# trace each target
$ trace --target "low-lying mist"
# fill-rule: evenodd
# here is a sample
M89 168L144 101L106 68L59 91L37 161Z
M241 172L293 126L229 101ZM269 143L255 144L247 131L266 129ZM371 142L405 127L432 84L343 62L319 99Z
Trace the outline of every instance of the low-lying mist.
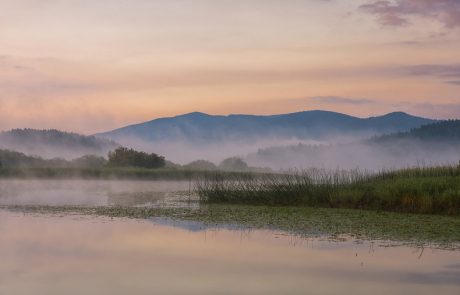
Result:
M85 155L107 156L108 151L118 148L119 144L113 141L101 138L56 130L17 129L9 131L0 132L0 149L17 151L29 155L37 156L48 159L57 158L62 158L68 160L76 159Z
M151 153L155 153L164 156L168 160L181 165L184 165L196 160L206 160L217 164L227 158L236 156L244 159L249 154L255 152L259 149L272 147L278 145L290 145L299 143L299 139L294 138L290 139L285 138L281 139L274 138L248 141L224 141L212 143L206 142L192 142L184 140L173 141L147 142L134 137L126 137L117 140L124 146ZM310 140L304 140L300 143L307 145L312 145L325 144L326 142Z
M254 167L253 171L261 171L267 168L277 170L319 168L332 169L360 169L373 170L405 168L414 166L447 165L457 164L460 159L460 121L443 121L407 131L380 136L366 135L368 139L363 139L364 134L359 132L349 135L332 132L323 135L321 140L303 139L287 134L277 136L237 138L233 137L225 138L222 134L219 139L211 140L214 136L196 138L178 137L174 140L162 140L150 141L131 135L117 138L117 143L109 139L51 130L20 129L0 133L0 166L9 167L88 167L101 168L106 166L109 151L113 151L120 145L140 151L157 154L166 158L166 168L179 167L200 160L206 160L213 163L201 162L202 166L214 167L226 159L233 157L238 157L245 161L240 167L246 166ZM18 154L3 150L2 147L26 153L26 155ZM48 160L29 157L36 154ZM194 169L197 165L188 165L183 168ZM58 158L75 159L68 162ZM97 155L81 157L88 154Z
M9 206L101 206L112 205L116 206L121 205L151 205L171 198L175 200L180 192L188 192L191 184L187 181L145 181L123 180L81 180L77 179L67 180L58 180L4 179L0 179L0 205Z
M302 144L280 147L273 147L265 149L261 149L254 153L249 154L246 159L249 164L255 166L266 166L276 169L285 169L297 168L302 169L314 167L329 169L364 169L373 171L406 168L416 166L432 166L457 164L460 159L460 145L446 143L424 142L417 140L402 140L388 144L380 144L365 142L359 142L346 144L324 145L306 145Z
M340 141L334 140L329 142L308 140L302 141L296 138L288 139L284 138L280 139L273 138L254 141L230 141L215 143L191 143L187 141L150 143L133 138L125 138L121 142L125 145L144 151L157 153L163 155L172 162L183 165L199 159L211 161L216 164L229 157L240 157L253 167L266 167L277 170L318 168L333 169L362 169L371 170L394 169L418 166L445 165L457 164L460 159L460 146L459 142L427 141L415 139L396 139L382 142L372 139L363 141L361 137L341 137Z

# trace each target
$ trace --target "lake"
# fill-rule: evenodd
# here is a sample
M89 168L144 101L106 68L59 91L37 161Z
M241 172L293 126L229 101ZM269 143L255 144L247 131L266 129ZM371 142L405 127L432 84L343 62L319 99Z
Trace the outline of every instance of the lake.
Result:
M277 294L460 294L460 251L456 251L391 244L385 241L362 241L349 238L333 239L325 237L299 236L276 230L253 230L232 225L207 226L195 221L176 221L166 218L138 219L114 218L76 214L37 214L0 209L0 294L10 295L23 294ZM0 185L0 205L27 205L137 206L200 206L195 203L187 202L189 182L86 181L47 181L1 180Z

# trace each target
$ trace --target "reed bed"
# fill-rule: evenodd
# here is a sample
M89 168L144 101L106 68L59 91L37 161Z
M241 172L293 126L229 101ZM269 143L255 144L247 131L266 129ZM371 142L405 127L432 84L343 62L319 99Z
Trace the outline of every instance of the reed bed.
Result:
M220 203L283 206L302 206L336 208L366 209L418 213L460 215L460 167L454 166L447 167L420 167L395 171L381 171L377 173L371 173L366 171L354 170L349 171L343 170L328 171L323 169L313 169L302 171L294 171L284 174L255 175L243 178L239 175L222 175L218 173L204 177L197 182L195 189L203 203Z

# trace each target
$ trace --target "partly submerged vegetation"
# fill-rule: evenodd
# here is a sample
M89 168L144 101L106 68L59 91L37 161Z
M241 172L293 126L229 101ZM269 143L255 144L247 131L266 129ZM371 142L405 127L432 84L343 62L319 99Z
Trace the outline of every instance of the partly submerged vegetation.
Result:
M79 214L142 219L159 217L174 220L185 220L198 221L208 226L224 227L230 225L258 229L271 229L280 230L306 237L321 237L337 239L346 236L356 239L384 240L386 241L408 243L420 246L440 247L450 249L460 249L460 218L452 216L440 216L421 214L405 214L390 212L381 212L361 210L300 207L253 206L243 205L207 205L195 209L186 207L182 208L123 207L119 206L109 207L82 207L68 206L64 207L38 206L13 206L3 207L12 210L30 213L49 214Z
M245 204L255 205L286 206L298 206L365 209L418 213L460 215L460 167L452 166L450 167L416 168L374 174L357 171L336 171L330 172L323 170L313 169L299 173L279 174L268 174L242 178L237 175L225 176L218 174L203 179L197 183L197 192L203 202L210 203Z

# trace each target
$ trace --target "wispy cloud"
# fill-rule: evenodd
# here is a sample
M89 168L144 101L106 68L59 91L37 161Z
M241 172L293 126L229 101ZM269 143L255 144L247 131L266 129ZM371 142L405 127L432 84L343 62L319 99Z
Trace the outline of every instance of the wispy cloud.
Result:
M419 65L411 66L406 67L411 75L425 75L441 77L460 77L460 65L458 64L449 65L439 64L427 64L423 65Z
M427 64L424 65L405 66L403 72L406 74L414 76L429 76L445 80L444 82L448 84L460 85L460 80L455 80L460 78L460 65L458 64L449 65L437 64Z
M317 103L334 104L338 104L359 105L364 105L375 104L376 102L372 100L366 99L355 98L351 98L336 96L318 96L316 97L310 97L309 100Z
M410 24L410 17L413 16L433 19L450 28L460 27L460 1L456 0L398 0L394 1L384 0L370 2L359 7L361 11L375 15L380 23L385 26L406 26Z

